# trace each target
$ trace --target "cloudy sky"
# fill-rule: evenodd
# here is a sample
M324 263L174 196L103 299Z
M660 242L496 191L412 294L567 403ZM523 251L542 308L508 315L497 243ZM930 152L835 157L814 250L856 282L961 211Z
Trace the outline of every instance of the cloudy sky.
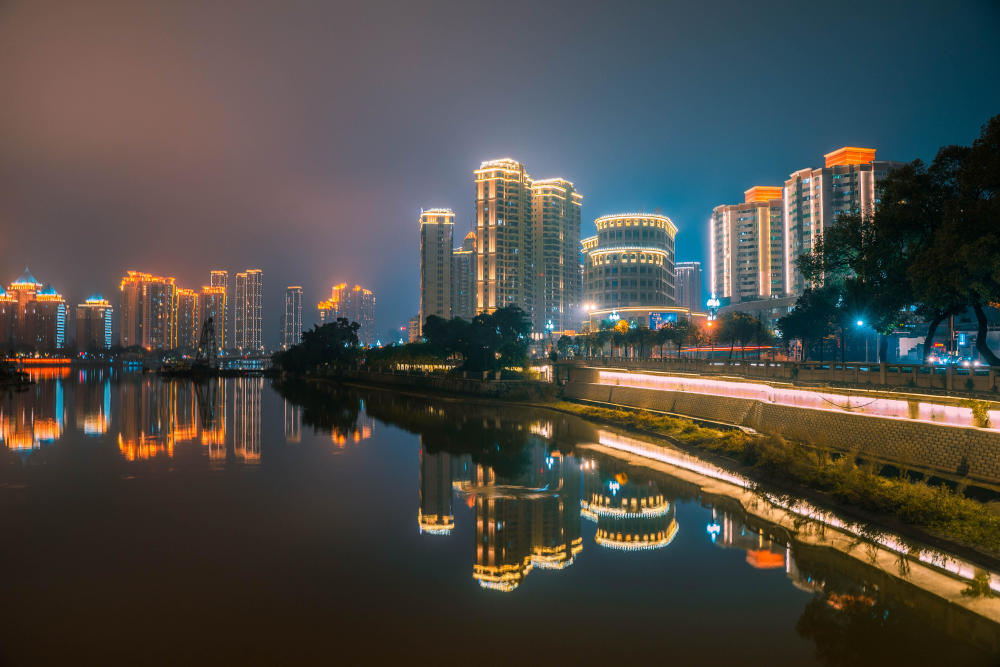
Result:
M26 266L75 302L96 291L114 295L124 269L173 274L183 286L200 287L211 268L262 268L265 276L265 337L276 343L283 286L301 283L309 305L325 297L334 282L357 282L376 289L380 330L399 324L418 309L417 217L420 207L448 206L457 210L457 236L471 228L474 197L471 172L484 159L511 156L525 163L533 177L568 177L584 195L584 234L603 213L660 209L679 225L677 260L707 260L707 220L713 205L741 201L743 189L756 184L781 184L791 170L821 164L823 153L846 144L877 147L880 158L930 160L941 144L972 142L988 117L1000 112L1000 4L992 1L785 3L718 2L280 2L0 0L0 281L10 282Z

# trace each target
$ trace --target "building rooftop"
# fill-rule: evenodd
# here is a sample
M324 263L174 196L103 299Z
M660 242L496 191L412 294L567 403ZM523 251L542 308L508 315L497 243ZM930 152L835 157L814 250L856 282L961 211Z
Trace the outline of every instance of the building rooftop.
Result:
M40 286L41 284L30 272L28 268L26 268L20 277L16 279L13 283L13 285L29 285Z
M778 199L782 199L783 195L783 188L780 186L753 186L744 192L745 198L745 203L766 202Z
M841 165L846 165L867 164L875 160L876 149L870 148L853 147L847 146L838 149L824 155L825 161L825 167L829 167Z

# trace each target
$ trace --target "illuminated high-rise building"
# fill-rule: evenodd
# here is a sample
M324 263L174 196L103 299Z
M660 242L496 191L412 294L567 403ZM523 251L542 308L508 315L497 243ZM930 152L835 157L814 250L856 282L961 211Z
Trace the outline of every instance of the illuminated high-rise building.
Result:
M712 292L721 298L727 298L733 303L780 297L785 294L786 271L784 235L782 187L755 186L745 191L745 201L739 204L717 206L713 211L711 237Z
M110 303L99 294L95 294L76 307L76 345L77 349L84 352L90 349L106 350L112 346L112 319L113 309Z
M18 308L17 299L15 295L9 292L0 285L0 345L6 345L14 342L16 329Z
M474 173L476 188L476 311L489 313L510 305L518 306L532 318L534 311L534 261L535 257L531 179L523 165L512 159L485 161Z
M217 349L222 349L224 345L226 328L225 326L227 298L226 288L222 286L202 286L199 298L199 315L198 319L199 325L197 342L200 347L201 329L208 318L212 318Z
M121 298L120 307L121 326L119 334L122 347L140 346L148 350L165 349L174 349L177 345L177 325L176 321L177 291L174 277L162 277L135 271L128 271L120 285Z
M27 304L24 311L26 326L27 337L24 342L39 350L51 351L65 348L66 342L66 329L68 322L68 307L64 298L51 285L47 285L35 294L34 299Z
M700 262L676 262L675 267L675 288L677 305L693 312L704 312L705 304L702 299L702 271Z
M635 213L604 216L594 220L598 234L583 240L585 302L590 306L589 315L592 331L602 320L627 321L654 329L665 322L674 321L680 316L689 317L688 311L675 305L674 240L678 228L668 217L656 214Z
M258 269L250 269L244 272L237 273L235 278L234 311L234 347L241 351L259 351L263 350L262 333L262 271Z
M420 246L420 322L421 332L427 318L432 315L448 320L452 317L452 252L454 220L455 214L451 209L435 208L421 212L419 220Z
M581 310L582 292L580 262L580 239L582 195L576 191L572 182L559 178L533 181L531 185L534 250L534 329L538 332L551 328L558 332L576 328Z
M287 286L285 293L285 303L282 324L282 349L287 349L301 342L302 334L302 308L303 288L299 286Z
M375 329L375 296L373 292L359 285L349 288L346 283L341 283L332 287L330 299L319 302L318 306L320 325L332 322L339 318L345 318L350 322L357 322L360 326L358 333L359 339L362 344L370 344L374 342L376 336Z
M195 350L198 346L201 329L199 301L199 293L191 289L177 288L177 343L176 347L187 350Z
M216 314L214 325L218 342L220 348L233 348L232 337L232 301L229 289L229 272L225 270L211 270L209 285L214 288L222 288L223 294L221 301L221 309Z
M461 246L452 250L451 291L451 317L460 317L467 320L472 320L476 314L476 237L474 231L470 231L465 237Z
M21 343L30 344L31 336L29 330L29 324L26 317L27 304L34 300L36 293L42 288L42 284L26 268L22 275L8 286L7 294L15 300L17 305L15 319L13 326L13 341Z
M811 251L820 233L834 224L838 216L845 214L859 214L865 217L870 216L878 202L876 185L894 169L903 166L901 162L875 160L876 150L871 148L843 147L825 155L825 167L801 169L792 173L784 185L784 214L783 227L786 240L784 263L790 268L785 274L785 294L797 294L805 288L802 276L794 267L794 261L799 255Z

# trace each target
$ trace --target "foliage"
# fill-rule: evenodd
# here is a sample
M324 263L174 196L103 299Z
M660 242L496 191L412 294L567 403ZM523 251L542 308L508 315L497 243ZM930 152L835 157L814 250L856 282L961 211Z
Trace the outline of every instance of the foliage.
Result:
M274 366L280 370L291 373L313 373L328 370L340 370L356 364L360 356L358 333L360 326L357 322L350 322L345 318L339 318L334 322L318 326L303 332L301 342L287 350L275 353L272 358Z

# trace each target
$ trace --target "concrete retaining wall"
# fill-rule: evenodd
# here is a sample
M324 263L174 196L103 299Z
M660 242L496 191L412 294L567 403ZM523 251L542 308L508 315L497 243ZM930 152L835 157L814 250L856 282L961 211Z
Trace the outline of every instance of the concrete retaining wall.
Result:
M960 427L771 404L757 400L681 392L597 384L589 382L572 381L565 386L566 397L687 415L695 418L739 424L769 435L776 435L832 449L855 452L860 455L909 467L931 469L945 474L963 476L1000 485L1000 433L984 429Z

